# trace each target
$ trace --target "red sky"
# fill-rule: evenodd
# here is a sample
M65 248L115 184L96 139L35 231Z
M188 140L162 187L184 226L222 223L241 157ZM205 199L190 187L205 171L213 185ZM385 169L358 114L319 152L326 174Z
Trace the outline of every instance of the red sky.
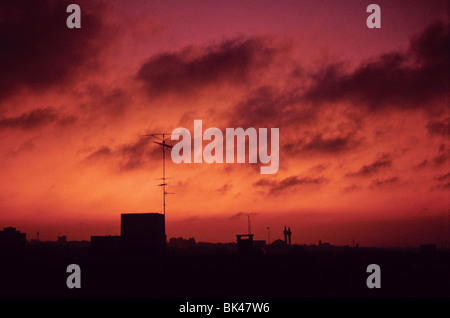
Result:
M195 237L198 241L231 242L247 230L247 214L251 214L252 230L257 239L267 239L267 226L271 229L271 241L281 237L284 225L291 226L293 243L312 244L320 240L338 244L351 244L353 240L364 246L407 246L430 242L443 246L449 243L449 96L450 52L448 1L375 1L381 8L381 29L367 29L367 1L78 1L82 12L82 28L68 30L65 23L68 2L50 0L31 3L4 0L0 5L0 227L13 226L26 233L28 239L35 238L37 230L42 240L56 240L58 235L67 235L69 240L89 239L91 235L120 234L120 212L162 212L162 194L159 186L162 166L160 150L141 134L186 127L192 131L194 119L201 119L204 127L280 128L280 169L275 175L260 175L259 164L175 164L167 160L168 191L176 193L167 197L167 237Z

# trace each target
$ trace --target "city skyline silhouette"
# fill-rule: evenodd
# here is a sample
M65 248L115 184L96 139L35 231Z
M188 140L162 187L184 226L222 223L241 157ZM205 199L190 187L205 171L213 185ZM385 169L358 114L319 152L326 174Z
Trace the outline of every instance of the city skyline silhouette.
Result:
M90 241L71 241L62 236L54 242L34 240L26 241L25 234L11 227L0 231L1 278L0 297L219 297L448 297L450 249L437 249L435 244L424 244L415 248L371 248L356 246L337 246L321 241L313 245L290 244L286 229L286 240L277 239L269 244L265 241L254 239L254 234L237 234L235 243L216 243L198 242L194 239L172 238L165 242L163 214L150 213L122 214L121 236L92 236ZM69 264L77 264L82 270L82 287L76 290L68 289L65 283L63 269ZM375 263L382 267L383 288L374 290L367 288L365 267Z

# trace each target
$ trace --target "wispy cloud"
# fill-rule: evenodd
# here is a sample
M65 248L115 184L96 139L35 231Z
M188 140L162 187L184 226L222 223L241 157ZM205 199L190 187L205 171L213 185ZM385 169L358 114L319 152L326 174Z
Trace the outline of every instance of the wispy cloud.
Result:
M235 214L230 217L229 216L229 220L236 220L241 218L242 217L254 216L258 214L255 212L239 212Z
M351 173L349 173L345 176L351 177L355 177L371 175L377 173L379 170L387 168L391 166L392 164L392 160L388 154L385 154L380 158L376 160L372 163L367 165L363 165L358 171Z
M60 114L57 110L51 107L45 108L38 108L24 113L18 116L12 117L6 117L0 118L0 129L15 129L30 130L40 128L49 125L53 123L58 123L63 126L69 125L75 122L76 118L73 116L64 116Z
M329 181L323 177L316 178L306 177L290 176L280 181L276 181L264 179L260 179L260 180L254 183L254 186L264 187L269 189L269 195L277 195L281 193L286 190L293 190L300 186L319 186Z

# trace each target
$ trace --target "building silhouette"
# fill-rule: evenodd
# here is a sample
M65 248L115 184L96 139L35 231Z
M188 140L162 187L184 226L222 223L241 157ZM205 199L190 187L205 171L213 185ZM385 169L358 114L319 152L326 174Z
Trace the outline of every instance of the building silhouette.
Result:
M155 213L126 213L121 215L121 235L122 245L125 250L129 252L148 253L161 253L165 251L166 246L165 223L165 218L163 214Z
M253 251L253 234L244 234L242 235L236 235L237 239L237 252L238 256L242 256L251 255Z
M64 234L64 236L58 236L57 242L60 244L67 244L67 238Z
M182 249L194 247L196 246L196 243L194 238L184 239L181 237L177 237L179 238L171 238L169 241L169 245L172 247Z
M420 253L423 255L432 255L436 254L436 252L437 248L435 244L423 244L421 245L420 246Z
M22 233L15 228L13 227L5 227L2 232L1 230L0 233L0 248L4 250L17 251L23 250L26 244L26 233Z

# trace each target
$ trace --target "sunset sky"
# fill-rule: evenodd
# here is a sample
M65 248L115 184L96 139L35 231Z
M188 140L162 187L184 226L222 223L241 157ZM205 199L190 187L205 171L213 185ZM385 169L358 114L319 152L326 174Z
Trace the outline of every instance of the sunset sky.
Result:
M280 169L275 175L259 174L260 164L174 164L168 155L166 163L168 190L166 224L168 237L195 237L196 241L233 242L236 234L246 234L248 213L256 239L266 240L269 226L272 241L281 237L285 225L291 227L293 243L315 244L320 240L338 245L352 244L353 240L363 246L412 246L424 243L449 244L450 143L450 42L448 1L348 1L268 1L210 1L8 1L0 2L0 228L12 225L34 239L39 230L41 240L56 240L58 235L67 235L68 240L90 239L90 235L120 235L120 213L145 212L162 212L162 189L158 186L162 172L162 154L153 139L139 137L154 132L170 132L179 126L193 130L194 119L202 119L204 128L280 128ZM371 2L381 6L381 29L368 29L366 8ZM81 6L81 29L68 29L66 8L72 2Z

